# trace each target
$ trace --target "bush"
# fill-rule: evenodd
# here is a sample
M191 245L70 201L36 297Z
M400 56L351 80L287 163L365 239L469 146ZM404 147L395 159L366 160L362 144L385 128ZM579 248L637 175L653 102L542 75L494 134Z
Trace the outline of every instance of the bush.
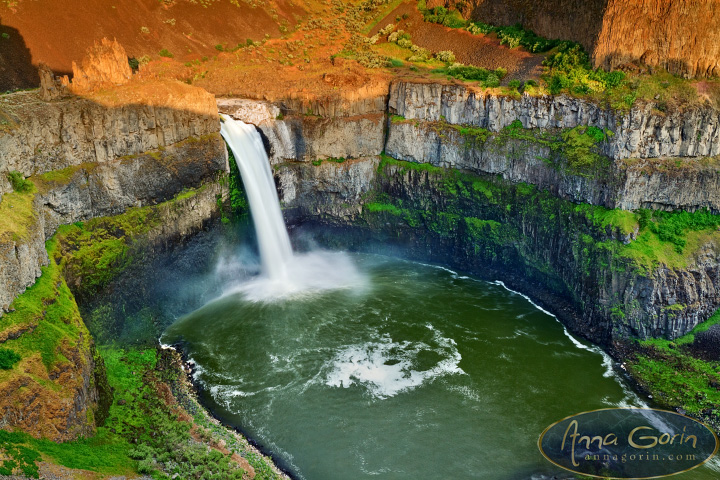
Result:
M451 64L455 62L456 58L453 52L448 50L446 51L440 51L435 54L435 57L439 60L446 63L450 63Z
M215 47L216 50L221 52L224 51L224 48L222 44L219 44L215 45Z
M494 88L499 87L500 83L500 78L494 73L490 73L487 77L485 81L483 82L486 87L490 88Z
M519 80L515 79L508 81L508 86L510 89L514 89L519 90L521 86L521 82Z
M403 38L399 38L397 42L397 45L403 48L408 48L412 47L413 44L412 44L411 40Z
M140 64L138 59L134 57L129 57L128 59L128 63L130 67L133 71L137 71L139 68Z
M7 370L12 368L21 358L15 351L5 348L0 348L0 369Z
M159 54L161 57L172 58L174 57L174 55L166 49L162 49L159 53Z
M395 25L391 23L386 26L380 30L379 31L379 35L384 37L390 34L395 29Z
M16 171L12 171L7 174L7 177L10 182L12 186L14 191L18 193L26 193L32 190L32 182L26 180L22 173Z

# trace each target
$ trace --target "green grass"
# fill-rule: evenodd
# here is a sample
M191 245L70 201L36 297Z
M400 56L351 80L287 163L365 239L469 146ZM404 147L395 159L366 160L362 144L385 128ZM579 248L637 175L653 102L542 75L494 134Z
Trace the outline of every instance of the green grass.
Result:
M36 215L33 209L33 202L37 189L32 182L28 182L30 186L29 190L22 192L15 191L3 194L0 205L0 239L10 239L16 241L27 238L29 229L36 219Z
M598 227L604 230L608 227L619 232L624 235L632 234L638 227L637 215L631 211L616 209L608 209L604 207L587 204L578 204L575 208L575 212L581 212Z
M80 342L87 344L89 337L80 316L75 300L62 275L61 269L55 259L57 242L53 239L46 243L50 259L50 264L42 268L42 274L35 283L13 301L11 307L12 311L3 317L3 328L36 325L35 329L15 339L8 340L4 345L16 351L23 358L39 354L45 367L49 370L59 362L69 361L60 353L61 345L72 348Z
M720 310L711 317L698 325L689 333L673 341L662 339L650 339L639 342L643 350L628 362L629 370L652 395L655 399L668 408L679 407L696 416L720 414L720 392L716 386L720 384L720 363L702 360L694 357L683 347L691 344L698 333L705 331L714 325L720 323Z
M696 252L703 246L711 242L720 240L720 233L717 229L720 224L720 215L716 215L707 211L689 212L668 212L641 210L636 213L640 229L640 233L634 241L625 246L619 251L620 255L633 261L647 270L663 264L671 268L682 268L686 266Z

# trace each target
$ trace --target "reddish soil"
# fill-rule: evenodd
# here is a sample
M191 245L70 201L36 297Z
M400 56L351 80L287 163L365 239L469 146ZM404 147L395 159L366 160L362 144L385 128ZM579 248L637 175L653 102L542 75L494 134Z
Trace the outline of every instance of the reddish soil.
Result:
M424 22L423 18L417 8L416 2L406 2L399 6L375 26L371 32L371 36L390 23L397 24L399 28L411 34L412 42L435 53L439 51L449 50L454 53L458 62L468 65L472 65L488 69L495 69L501 67L507 70L508 74L504 81L512 79L524 80L532 78L537 79L542 72L541 64L544 56L530 53L520 48L510 49L500 43L495 35L474 35L462 29L453 29L437 24ZM403 13L409 15L406 19L396 23L396 17L402 17Z
M37 64L43 62L57 73L70 73L72 60L78 62L84 57L87 48L102 37L115 38L123 45L129 56L139 57L146 54L157 57L160 50L167 49L180 61L218 54L214 46L220 44L234 46L249 39L260 40L266 33L273 37L281 36L280 26L283 22L291 29L300 17L306 15L306 10L288 0L255 0L256 8L241 0L235 5L229 0L215 0L207 8L187 0L114 0L92 1L70 0L21 0L11 9L6 2L0 2L0 32L8 35L0 38L0 90L38 86Z

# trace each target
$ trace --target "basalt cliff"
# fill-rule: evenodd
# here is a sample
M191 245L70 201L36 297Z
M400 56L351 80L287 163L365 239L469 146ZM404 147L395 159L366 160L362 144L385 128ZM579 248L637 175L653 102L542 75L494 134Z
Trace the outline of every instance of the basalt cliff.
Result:
M363 250L393 247L403 255L438 261L525 292L554 312L573 332L600 343L628 337L678 337L709 317L720 305L720 234L713 224L679 231L670 241L652 232L673 210L701 216L719 213L720 116L713 108L700 106L669 113L658 112L651 104L638 104L629 111L612 110L573 96L497 96L453 82L393 81L385 93L349 103L291 98L273 103L245 98L214 98L203 91L174 82L162 86L174 95L150 97L141 103L118 102L99 93L43 101L37 91L5 95L1 109L7 122L0 137L3 209L23 228L3 236L2 299L6 319L13 319L12 302L43 270L56 266L51 237L60 226L156 205L142 234L152 248L197 231L220 214L218 207L226 197L227 152L219 134L219 111L257 126L268 151L288 223L322 225L321 243ZM29 358L13 369L3 385L40 385L40 377L57 384L56 399L42 405L65 405L52 414L29 399L2 406L5 425L63 441L93 431L88 410L101 415L102 369L96 368L91 339L78 314L71 312L72 341L56 347L68 363ZM36 334L48 313L40 311L31 318L11 323L2 333L10 342ZM65 264L66 277L55 284L58 291L83 295L91 279L82 277L82 265ZM9 180L11 171L32 182L32 190L21 194ZM131 96L145 87L132 81L116 90ZM183 191L200 187L185 199ZM82 243L70 243L61 248L77 248ZM645 248L651 240L656 251Z
M665 115L646 103L627 111L609 110L589 101L564 96L511 98L486 95L465 86L396 81L365 110L327 117L280 102L274 104L234 99L218 99L220 111L257 125L267 145L289 221L300 223L307 221L359 230L357 248L372 237L403 245L410 255L445 262L487 278L503 280L554 309L572 331L602 343L624 336L680 336L708 317L720 306L718 232L693 233L692 246L664 257L645 256L639 247L645 240L634 211L718 212L720 116L708 106ZM588 127L602 134L595 141L587 138ZM382 102L387 106L382 114L375 107Z

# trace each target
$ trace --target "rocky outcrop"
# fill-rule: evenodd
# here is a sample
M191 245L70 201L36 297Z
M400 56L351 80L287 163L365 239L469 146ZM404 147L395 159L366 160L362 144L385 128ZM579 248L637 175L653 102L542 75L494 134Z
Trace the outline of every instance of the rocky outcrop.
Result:
M40 266L47 264L47 254L44 244L54 233L59 225L72 223L96 217L122 213L129 208L155 204L170 199L184 189L194 187L216 179L218 172L227 172L227 154L225 145L219 133L197 138L190 138L165 149L100 163L88 163L32 177L31 181L37 185L39 191L34 196L32 207L32 217L27 219L27 235L20 236L0 236L0 251L3 257L0 266L0 305L6 311L14 297L34 282L40 274Z
M91 436L95 430L94 415L98 399L98 394L95 385L95 363L92 353L90 336L81 318L76 314L65 319L78 333L72 345L68 343L61 346L58 353L67 359L48 368L43 363L40 353L24 359L10 372L6 372L0 379L0 429L19 429L38 438L47 438L57 442L72 440L82 436Z
M379 161L377 157L346 160L341 163L329 162L308 166L308 162L288 162L280 165L275 169L280 199L289 216L301 218L313 218L317 220L350 217L361 213L363 198L375 187L375 178Z
M381 252L396 249L404 256L443 263L490 280L501 280L514 289L524 292L553 311L573 332L603 344L613 338L638 337L678 337L688 332L720 308L720 233L709 234L701 246L689 255L684 265L648 267L623 254L625 246L635 238L635 232L623 232L596 220L591 206L579 207L548 192L513 183L491 175L460 175L453 169L437 169L384 162L379 165L368 158L349 165L328 163L317 166L303 162L284 163L277 168L278 183L287 218L290 223L316 222L334 229L319 241L338 247L372 251L378 244ZM350 174L352 170L363 173L362 179Z
M104 37L100 42L96 42L88 51L80 66L73 61L72 66L73 75L71 89L76 93L90 91L105 86L113 86L125 84L131 80L132 73L125 50L116 40L111 41Z
M169 199L184 189L215 179L218 171L227 171L227 152L218 132L219 124L214 97L203 90L174 82L151 84L133 82L110 92L87 97L70 97L50 102L41 101L38 92L24 92L3 96L0 111L12 120L9 127L0 130L0 195L13 190L7 179L9 171L17 171L25 177L32 177L39 188L32 201L32 212L27 212L21 222L23 233L1 232L0 249L3 260L0 265L0 307L7 309L13 298L34 282L47 260L44 243L59 225L98 216L119 214L131 207L148 205Z
M472 0L466 12L471 18L492 24L509 25L520 24L542 36L549 38L568 39L580 42L591 55L596 66L615 67L629 63L639 63L655 68L662 68L674 74L688 76L711 77L720 75L720 6L717 2L700 0L646 0L631 2L619 0L554 0L542 2L532 2L525 0ZM429 7L439 4L455 7L454 2L428 2Z
M337 117L327 117L309 113L301 114L285 109L286 115L279 106L267 103L233 99L219 99L218 104L219 111L239 120L256 125L261 132L269 152L271 164L278 164L289 160L306 161L330 158L358 158L379 155L384 145L384 136L385 114L383 110L377 112L376 102L369 102L372 106L369 111L363 107L356 111L367 112L360 115L349 115Z
M394 158L472 171L476 173L500 175L509 181L530 183L573 201L629 210L641 208L695 210L705 208L720 212L720 173L716 156L720 153L720 117L716 110L703 108L662 116L652 113L649 105L626 113L602 109L593 103L568 97L533 97L526 95L519 100L476 93L463 86L396 82L391 86L389 110L399 116L389 123L385 151ZM607 139L594 147L606 159L582 171L571 168L565 158L564 145L550 140L559 138L563 130L589 125L609 131ZM486 134L480 135L475 131L456 127L469 125L487 129ZM521 131L507 131L508 126L518 121L523 125Z
M480 94L465 86L400 82L394 82L390 88L389 111L410 120L437 122L444 118L447 123L473 125L497 132L518 119L526 129L560 129L586 125L610 130L613 134L611 139L602 146L602 152L613 159L672 157L695 157L720 155L720 113L709 106L663 114L654 113L652 103L635 107L628 113L602 108L593 102L561 95L535 97L524 94L520 100L507 97Z
M44 437L58 442L72 440L93 434L96 422L101 423L111 402L106 397L111 394L105 378L104 366L98 364L92 340L71 292L84 282L69 265L61 266L58 256L65 255L69 263L77 246L73 244L64 245L62 237L48 267L41 278L43 297L32 296L15 305L17 309L6 315L0 337L0 342L5 348L19 349L17 341L32 336L36 346L23 352L22 360L10 370L0 371L0 427L6 429L19 429L36 437ZM144 215L121 219L122 230L112 233L124 242L128 252L142 253L141 258L180 242L204 228L221 214L219 205L227 196L227 189L222 182L209 182L195 191L166 202L147 208ZM101 269L107 266L84 264L89 269ZM143 233L133 233L136 228ZM68 186L76 181L71 179Z
M21 172L26 177L85 163L103 163L123 156L139 154L151 150L169 146L191 137L198 137L219 131L219 125L214 98L204 91L172 82L169 91L163 91L164 85L156 86L160 91L157 98L118 105L106 105L97 100L75 97L56 102L41 102L36 92L24 92L3 96L0 108L14 119L14 128L0 131L0 175L4 177L6 172L14 170Z

